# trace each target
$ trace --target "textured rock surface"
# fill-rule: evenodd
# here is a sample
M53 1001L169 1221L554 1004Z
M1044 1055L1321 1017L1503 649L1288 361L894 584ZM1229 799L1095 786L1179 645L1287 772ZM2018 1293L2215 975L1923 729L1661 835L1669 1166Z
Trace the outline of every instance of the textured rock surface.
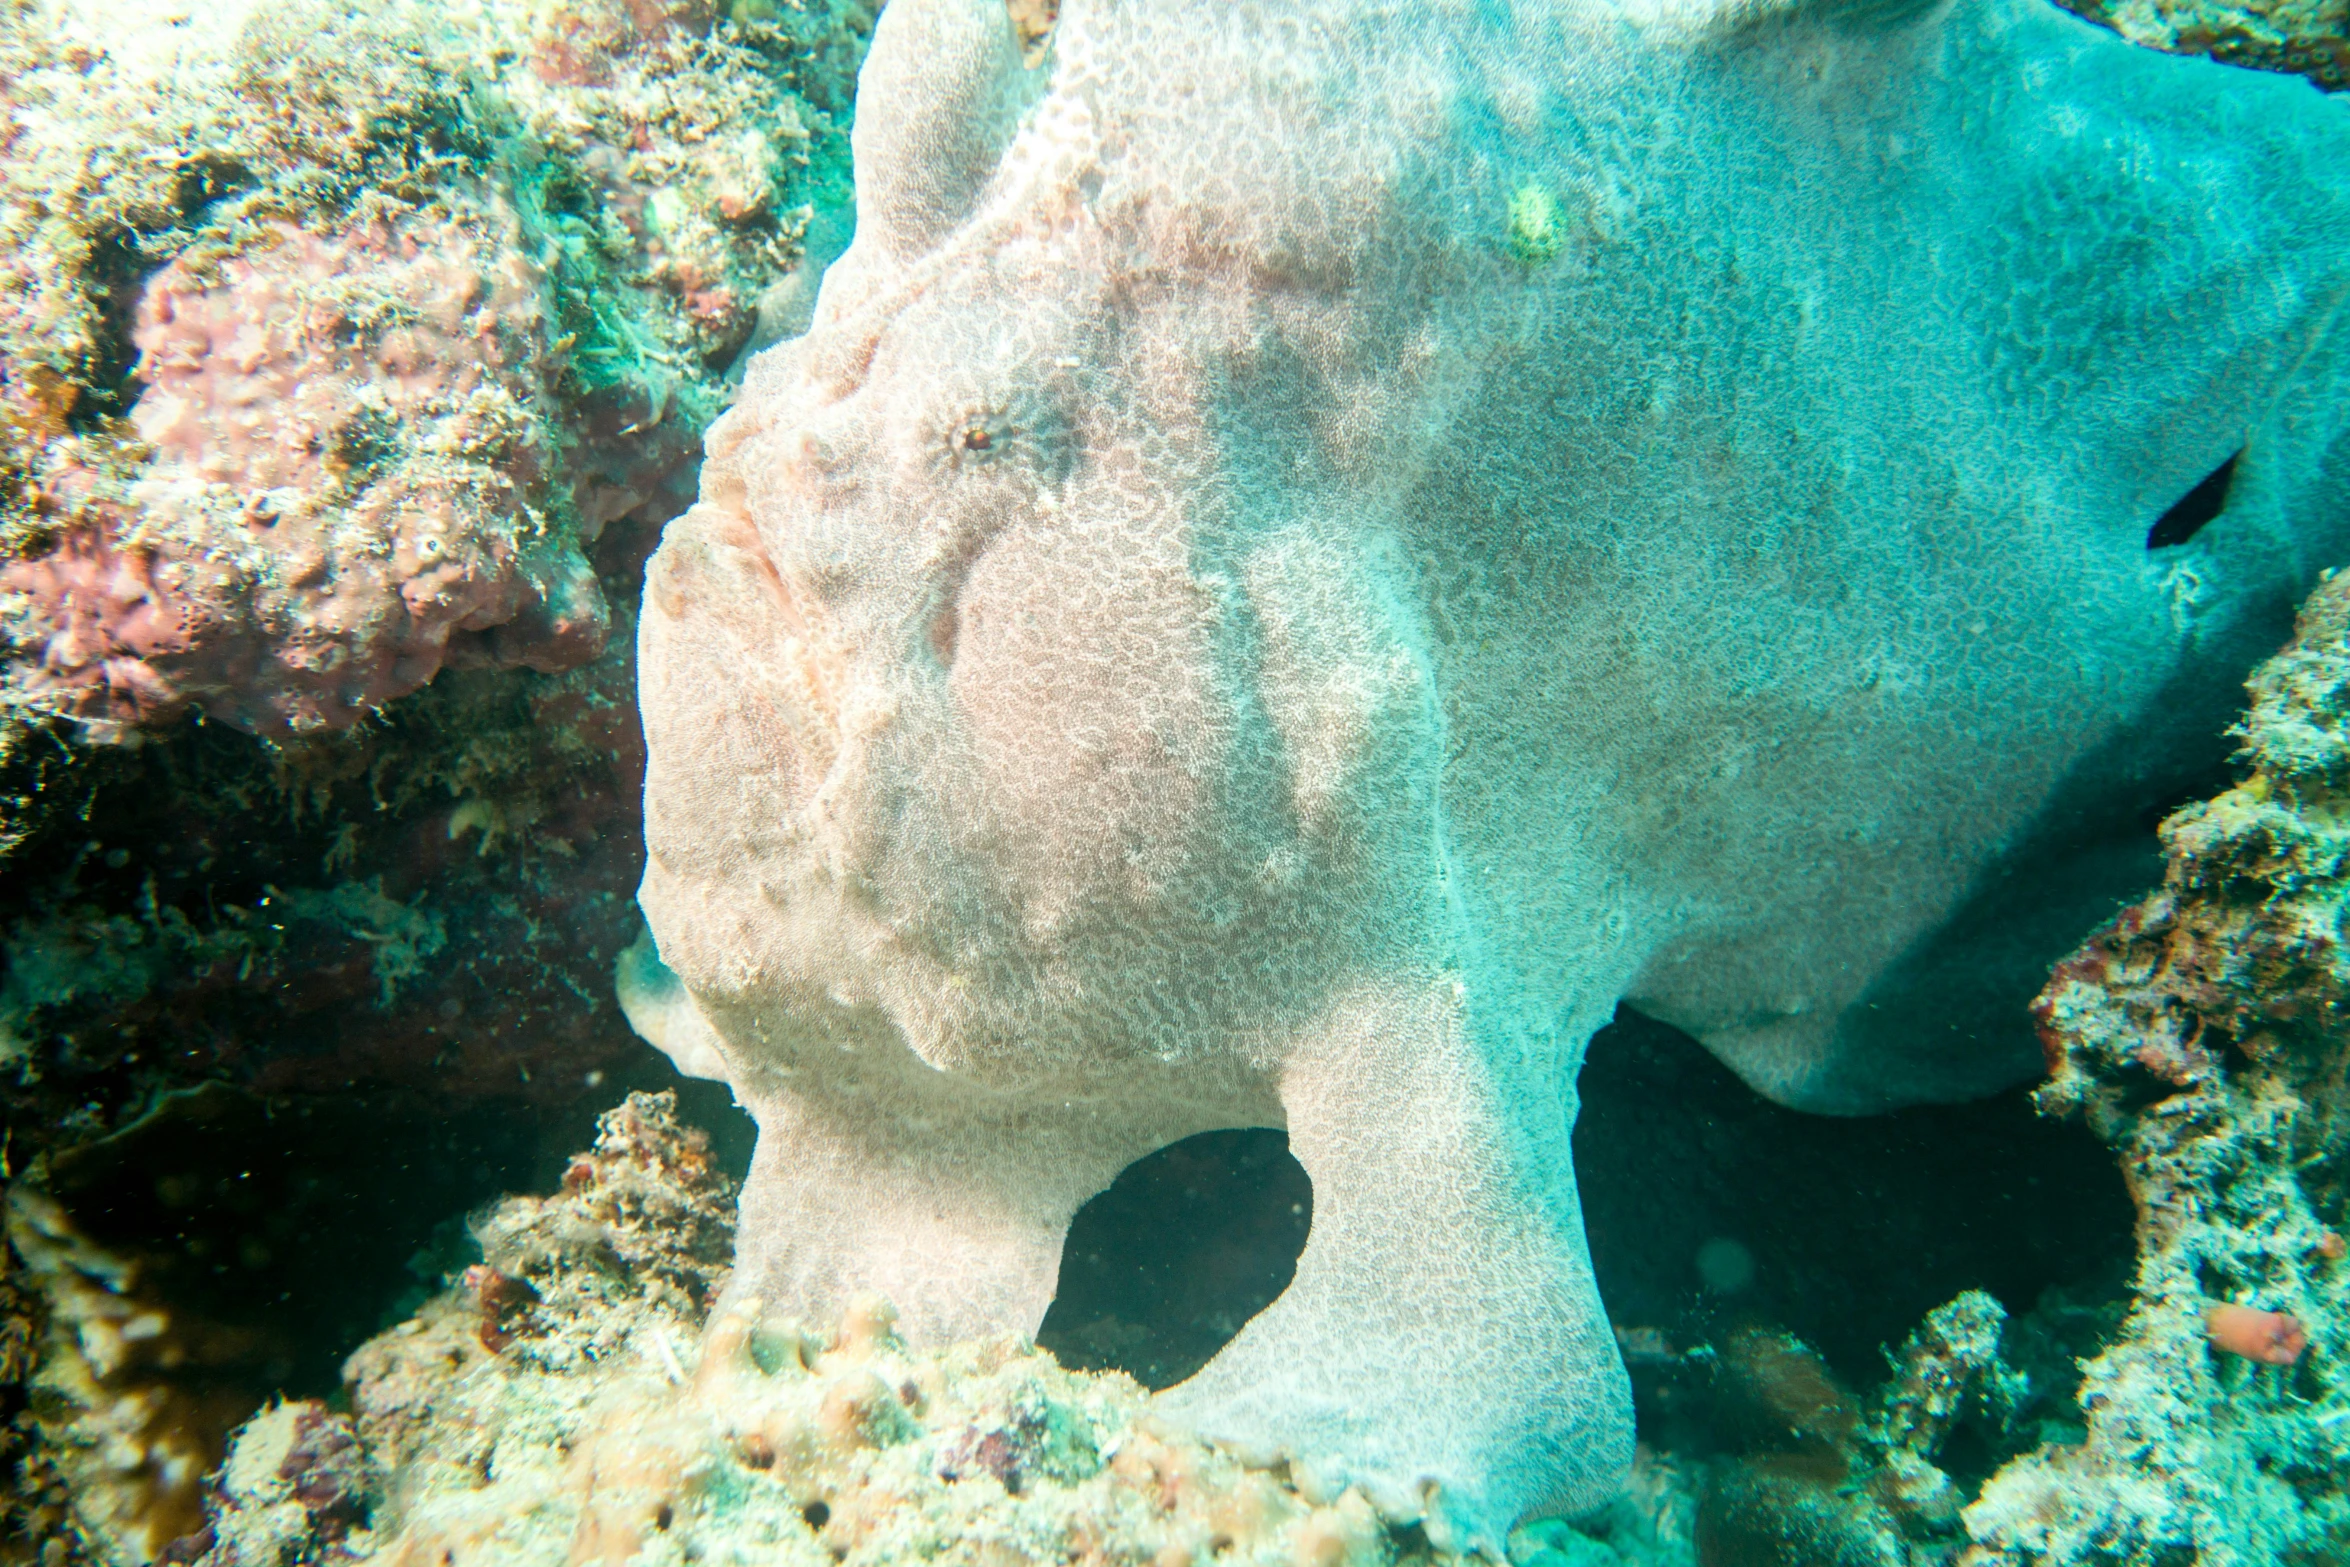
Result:
M1280 1122L1315 1184L1315 1223L1294 1283L1169 1405L1458 1544L1493 1545L1516 1516L1608 1496L1630 1449L1622 1375L1590 1285L1565 1150L1577 1053L1620 998L1690 1031L1773 1096L1833 1111L1981 1091L2031 1070L2022 1006L2052 958L2152 872L2141 820L2207 773L2239 680L2342 539L2344 359L2330 304L2350 276L2350 117L2299 83L2160 58L2035 4L1849 10L1124 3L1070 6L1033 71L999 5L899 0L876 34L855 134L860 225L804 339L757 362L649 576L642 634L652 955L625 972L633 1020L691 1070L724 1072L762 1122L731 1298L819 1320L860 1289L888 1294L918 1344L1036 1323L1070 1211L1142 1151L1203 1127Z
M705 1L518 0L461 9L385 2L353 8L274 0L195 8L115 0L103 5L17 4L0 21L0 129L10 152L0 186L0 468L0 688L10 714L62 715L105 735L201 710L264 735L343 725L426 682L446 661L568 669L595 655L608 615L585 549L688 465L741 347L804 318L798 264L820 201L838 206L822 157L865 24L864 8L776 9L736 22Z
M221 1461L226 1434L274 1395L331 1392L350 1348L382 1326L386 1310L439 1284L442 1268L461 1266L459 1213L490 1194L539 1180L528 1115L384 1094L262 1099L216 1085L170 1096L115 1136L33 1157L5 1194L12 1302L23 1302L26 1339L1 1364L0 1417L12 1424L0 1494L25 1505L0 1505L0 1563L54 1543L87 1548L69 1561L144 1562L195 1526L200 1483Z
M348 1447L311 1437L335 1462L288 1462L305 1422L315 1434L327 1421L297 1405L263 1414L240 1434L206 1526L189 1543L209 1567L260 1567L288 1547L386 1564L777 1563L1113 1563L1221 1561L1240 1567L1376 1567L1428 1557L1426 1547L1401 1547L1356 1493L1306 1501L1287 1480L1162 1426L1130 1379L1072 1374L1011 1336L926 1354L901 1343L879 1305L860 1306L824 1337L741 1302L713 1328L698 1374L692 1348L728 1256L730 1188L660 1096L637 1096L606 1117L597 1147L574 1162L557 1197L511 1200L477 1224L486 1261L413 1318L362 1347L347 1368L355 1414ZM347 1508L327 1515L295 1494L301 1478Z
M2299 74L2329 93L2350 89L2350 4L2342 0L2066 0L2069 9L2110 27L2134 42L2171 52L2200 55L2251 68Z
M2350 1387L2340 1366L2349 1307L2350 1100L2343 1082L2350 974L2342 943L2350 742L2350 577L2336 576L2310 598L2293 644L2254 675L2242 783L2164 824L2168 863L2162 889L2123 914L2059 969L2040 1002L2052 1077L2039 1096L2051 1113L2079 1113L2115 1148L2138 1208L2138 1260L2129 1317L2117 1342L2089 1364L2079 1400L2088 1417L2085 1442L2051 1446L1999 1474L1966 1516L1983 1567L2098 1559L2140 1567L2188 1559L2215 1567L2340 1559L2350 1554ZM2220 1349L2206 1328L2215 1304L2291 1314L2309 1340L2294 1364L2267 1367Z
M143 285L132 332L143 391L128 418L151 458L109 485L67 463L43 476L42 504L76 516L44 553L8 567L12 618L41 651L21 690L28 702L155 720L200 699L210 714L263 733L338 725L429 680L455 639L476 633L491 658L550 670L576 666L602 647L608 615L590 567L566 531L551 538L541 517L554 436L541 421L548 333L536 270L518 255L519 232L472 236L453 223L409 219L322 237L279 224L261 226L244 255L173 261Z
M0 1385L0 1561L131 1562L135 1543L168 1536L228 1429L278 1389L315 1394L403 1291L436 1223L519 1182L578 1135L573 1119L651 1071L610 998L611 961L639 928L629 893L642 869L632 610L653 536L689 491L702 428L729 396L739 350L805 320L813 269L846 207L846 113L871 6L574 4L11 5L0 16L0 405L0 1092L0 1177L29 1181L48 1155L82 1166L190 1084L233 1084L231 1126L208 1154L148 1148L98 1191L61 1192L73 1257L139 1278L140 1300L224 1355L153 1345L99 1369L68 1342L87 1293L73 1268L11 1273ZM535 580L579 586L587 566L616 631L601 652L526 612ZM270 503L270 517L223 514L198 477ZM361 707L311 701L358 682ZM116 633L162 637L152 661Z

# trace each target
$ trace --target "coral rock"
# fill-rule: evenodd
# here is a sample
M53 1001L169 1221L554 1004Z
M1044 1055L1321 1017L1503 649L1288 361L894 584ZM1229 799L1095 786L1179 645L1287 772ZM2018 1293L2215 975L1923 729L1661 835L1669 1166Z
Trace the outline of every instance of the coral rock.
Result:
M2297 74L2330 93L2350 90L2350 7L2337 0L2064 0L2070 10L2110 27L2135 42L2158 49L2205 56L2239 66Z
M196 709L263 734L345 726L456 662L569 669L596 654L608 619L585 552L615 520L668 501L747 341L795 324L762 308L796 273L818 206L846 205L845 182L811 155L839 108L871 10L859 0L748 22L715 4L497 2L467 9L276 0L178 15L144 0L16 7L0 23L0 132L11 152L0 195L0 699L113 738Z
M1016 1337L921 1351L900 1338L885 1302L863 1299L829 1325L793 1320L743 1300L707 1324L702 1292L724 1266L732 1191L664 1095L636 1095L606 1117L585 1179L546 1199L512 1198L477 1226L490 1268L533 1283L540 1327L493 1352L482 1343L472 1292L454 1289L355 1353L348 1368L356 1425L299 1404L265 1410L240 1432L210 1501L205 1567L316 1559L329 1542L345 1557L406 1567L482 1558L517 1567L654 1560L883 1567L922 1558L964 1567L1217 1560L1235 1567L1435 1567L1427 1546L1395 1537L1359 1492L1309 1497L1280 1470L1258 1468L1163 1423L1128 1377L1069 1373Z
M189 704L263 734L339 725L426 682L451 655L553 670L582 663L602 646L608 615L587 562L529 506L552 455L538 408L548 340L534 271L515 254L512 234L479 240L452 226L410 223L319 237L279 224L237 256L171 263L145 285L135 327L144 390L128 419L154 455L133 481L94 487L52 551L0 569L0 593L16 594L19 626L47 629L27 695L85 719L151 723Z
M309 1400L277 1404L243 1425L213 1483L208 1525L177 1547L179 1560L204 1560L218 1567L280 1567L286 1563L349 1559L339 1548L367 1519L368 1497L376 1485L350 1418Z
M2171 817L2161 831L2169 856L2161 888L2121 914L2057 969L2038 1004L2052 1076L2038 1094L2047 1113L2080 1115L2114 1147L2138 1211L2138 1262L2128 1316L2112 1343L2084 1366L2085 1441L2045 1447L2000 1471L1966 1513L1974 1567L2091 1559L2147 1567L2178 1560L2239 1563L2343 1559L2350 1549L2350 1388L2339 1371L2339 1325L2350 1320L2350 1289L2330 1245L2350 1190L2350 1105L2343 1068L2350 970L2341 940L2344 792L2350 789L2350 577L2334 575L2309 598L2292 644L2253 674L2242 783Z

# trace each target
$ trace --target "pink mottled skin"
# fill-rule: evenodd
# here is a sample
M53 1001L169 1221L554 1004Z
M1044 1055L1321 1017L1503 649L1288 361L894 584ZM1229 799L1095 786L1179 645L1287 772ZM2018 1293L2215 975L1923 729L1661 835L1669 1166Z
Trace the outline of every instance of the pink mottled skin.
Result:
M891 0L859 81L856 230L803 337L758 358L647 574L641 633L650 940L621 970L630 1019L686 1069L726 1079L759 1121L727 1309L819 1321L864 1289L890 1297L912 1342L1033 1329L1053 1295L1068 1218L1133 1159L1200 1130L1279 1125L1314 1188L1313 1222L1291 1286L1161 1405L1202 1432L1291 1460L1293 1476L1498 1560L1518 1519L1606 1506L1631 1460L1630 1393L1585 1249L1570 1144L1583 1043L1623 1005L1684 1030L1769 1098L1834 1114L1988 1093L2032 1070L2025 1002L2054 958L2147 875L2146 814L2215 762L2241 676L2342 541L2348 444L2334 306L2350 277L2349 125L2296 84L2159 58L2027 0L1907 9L1329 0L1071 0L1035 66L996 0ZM2184 544L2160 524L2213 473L2233 474L2225 516Z

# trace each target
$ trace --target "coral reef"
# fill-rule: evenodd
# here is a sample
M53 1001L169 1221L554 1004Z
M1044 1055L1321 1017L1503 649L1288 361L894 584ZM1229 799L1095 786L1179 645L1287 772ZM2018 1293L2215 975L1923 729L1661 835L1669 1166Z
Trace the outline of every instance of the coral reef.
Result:
M291 0L187 12L119 0L103 5L17 4L0 21L7 168L0 191L0 405L7 412L0 517L0 625L12 650L0 690L11 713L58 714L107 735L191 708L262 734L342 726L428 681L444 662L572 668L602 646L608 613L584 549L687 468L745 344L790 328L811 224L845 204L828 116L844 109L866 15L857 6L756 8L528 0L461 10L394 3L345 9Z
M320 1402L305 1400L276 1404L244 1425L213 1482L214 1514L228 1522L229 1544L221 1549L220 1531L208 1523L173 1540L166 1559L183 1562L203 1557L244 1567L282 1567L287 1564L351 1558L343 1548L354 1527L364 1525L369 1515L369 1495L379 1484L348 1414L331 1411Z
M286 1387L331 1390L350 1346L381 1326L386 1306L437 1281L452 1244L435 1232L483 1192L529 1183L539 1172L529 1125L509 1115L378 1093L262 1099L217 1083L168 1095L138 1121L107 1138L38 1155L7 1190L12 1297L24 1303L25 1352L5 1367L24 1390L12 1477L27 1494L54 1493L46 1526L19 1520L20 1533L92 1540L104 1561L144 1561L190 1527L198 1480L219 1463L228 1430ZM9 1531L0 1529L0 1561L8 1560Z
M128 420L149 461L112 482L60 465L39 476L45 504L70 518L45 554L7 568L12 615L43 642L19 699L35 705L69 691L64 711L152 722L200 700L210 715L262 733L339 725L431 679L453 640L473 633L491 660L549 669L576 666L603 645L607 614L591 570L566 529L551 533L542 478L553 455L539 418L547 337L536 273L519 254L519 232L480 237L452 222L405 215L331 237L267 223L230 257L184 253L143 285L132 334L144 390Z
M2161 889L2124 913L2059 968L2039 1003L2051 1074L2039 1097L2049 1113L2080 1114L2115 1150L2137 1208L2138 1261L2128 1318L2118 1339L2087 1366L2079 1401L2086 1414L2085 1441L2046 1448L2003 1471L1966 1513L1979 1567L2090 1560L2148 1567L2189 1560L2215 1567L2328 1562L2350 1558L2350 1392L2341 1370L2350 1293L2342 1231L2350 1222L2350 1086L2343 1043L2350 1014L2350 960L2343 951L2344 807L2350 792L2350 576L2333 576L2310 597L2293 644L2253 675L2241 783L2163 825L2168 861Z
M1201 1442L1166 1421L1125 1375L1071 1372L1011 1335L926 1351L904 1343L884 1302L865 1300L822 1330L739 1301L709 1318L731 1252L732 1188L666 1095L636 1094L603 1118L595 1147L569 1162L554 1196L508 1199L472 1221L483 1260L348 1360L346 1408L301 1399L271 1406L243 1425L204 1492L204 1518L163 1555L223 1567L333 1560L389 1563L784 1562L1185 1563L1382 1567L1456 1559L1383 1522L1358 1492L1324 1493L1292 1466ZM1507 1554L1522 1567L1786 1567L1790 1563L1923 1567L1952 1560L1959 1488L1937 1462L1956 1427L2008 1430L2032 1380L2000 1359L2004 1311L1973 1291L1929 1313L1870 1397L1855 1397L1807 1346L1786 1333L1751 1326L1679 1352L1631 1345L1636 1365L1670 1370L1705 1407L1679 1429L1693 1443L1642 1447L1626 1492L1595 1515L1520 1530Z
M2350 90L2350 0L2060 0L2067 8L2140 44L2169 52L2207 56L2229 64L2300 75L2327 92Z
M160 743L79 758L60 819L19 849L0 888L0 1056L14 1076L5 1091L33 1143L100 1133L136 1112L154 1087L213 1078L271 1093L405 1087L462 1103L493 1095L542 1102L570 1099L630 1057L630 1044L608 992L608 966L636 929L627 895L641 852L629 796L640 773L625 647L612 647L585 669L558 676L458 671L365 729L265 750L220 727L188 728Z
M1 1057L24 1156L124 1124L158 1088L214 1077L269 1092L405 1086L450 1098L571 1099L631 1054L609 1001L609 963L631 934L641 753L634 711L633 609L642 564L743 345L789 328L846 197L844 115L867 10L527 3L468 9L263 3L189 13L127 1L110 7L15 5L0 20L0 75L17 137L0 214L15 271L0 322L0 380L17 410L0 553L21 635L0 710ZM280 739L257 747L218 727L124 728L190 701ZM323 731L426 679L453 645L464 669L344 732ZM90 732L149 738L140 748L81 745ZM497 665L575 662L560 674Z
M225 1433L276 1388L308 1390L400 1290L464 1260L414 1224L530 1180L531 1148L566 1103L623 1081L629 1054L606 989L639 856L632 614L642 553L690 485L692 454L746 350L798 329L847 226L842 124L872 6L759 0L501 0L478 6L28 2L0 13L0 425L0 928L0 1059L14 1233L0 1273L0 1563L335 1560L496 1527L491 1510L529 1495L529 1551L625 1545L650 1498L652 1556L749 1538L720 1498L739 1483L786 1550L850 1544L806 1478L835 1476L852 1521L897 1495L924 1521L855 1538L873 1562L965 1527L987 1561L1066 1556L1073 1537L1143 1550L1242 1529L1246 1555L1321 1563L1425 1547L1304 1499L1293 1480L1155 1427L1131 1385L1067 1376L1013 1342L943 1356L872 1331L754 1334L750 1362L788 1341L801 1369L723 1369L662 1429L722 1251L719 1186L640 1111L634 1162L587 1157L613 1202L515 1204L483 1225L488 1259L358 1363L384 1420L298 1396ZM1963 1332L1910 1366L1922 1388L1971 1386L1949 1456L1883 1443L1887 1402L1777 1328L1726 1329L1679 1352L1649 1330L1625 1329L1647 1427L1659 1386L1681 1399L1677 1445L1636 1455L1629 1495L1583 1526L1539 1525L1511 1545L1556 1567L1693 1563L1771 1561L1899 1538L1920 1562L1954 1550L1945 1504L2038 1440L1974 1514L1985 1560L2161 1560L2187 1538L2217 1561L2330 1560L2331 1431L2202 1401L2299 1397L2331 1375L2325 1292L2230 1287L2226 1270L2136 1319L2083 1411L2072 1366L2117 1326L2101 1302L2054 1293L2008 1331L2006 1368L1978 1366ZM2340 7L2091 9L2130 38L2327 79L2340 59ZM1585 259L1586 194L1548 174L1515 182L1496 244L1529 279ZM833 1443L825 1397L859 1367L948 1389L882 1450ZM1136 1306L1112 1290L1057 1343L1096 1364L1137 1348ZM1177 1455L1174 1511L1134 1529L1127 1442ZM520 1481L469 1508L429 1440L513 1459ZM2256 1264L2277 1233L2257 1204L2200 1209L2230 1267ZM1148 1347L1153 1382L1187 1373L1232 1327L1188 1305L1182 1331ZM799 1524L759 1482L766 1430L718 1412L720 1396L775 1417ZM624 1426L584 1481L545 1437L610 1415ZM2257 1142L2250 1094L2207 1098L2217 1145ZM1798 1289L1757 1236L1740 1309ZM1055 4L1012 0L1024 58L1039 64ZM485 1102L510 1127L465 1151L442 1124ZM1035 1413L1110 1460L1090 1481L1036 1428ZM1180 1265L1252 1276L1265 1262L1236 1243ZM2084 1474L2097 1485L2086 1516L2032 1515ZM2230 1525L2214 1500L2248 1472L2261 1516ZM2172 1173L2154 1186L2183 1206L2221 1178ZM2211 1369L2174 1399L2159 1379L2196 1352ZM2146 1083L2125 1069L2099 1079L2134 1116ZM2324 1160L2296 1172L2338 1225ZM665 1214L702 1250L683 1256L651 1240ZM2331 1229L2313 1240L2316 1273L2344 1247ZM1925 1498L1923 1529L1879 1491ZM1811 1402L1753 1386L1766 1366ZM589 1484L623 1505L579 1510Z
M186 1467L210 1467L225 1428L283 1386L312 1390L406 1284L404 1249L449 1212L528 1180L540 1139L647 1071L610 998L610 963L637 928L629 892L641 864L632 618L645 552L690 485L702 427L728 397L740 350L796 328L847 216L846 117L871 6L520 1L467 7L264 0L218 7L28 2L0 13L0 251L0 1016L1 1167L60 1235L41 1269L11 1272L26 1352L0 1363L7 1441L0 1553L100 1550L113 1560L171 1528L180 1499L122 1506L89 1410L170 1392L136 1354L108 1372L76 1347L77 1277L128 1276L169 1323L239 1335L267 1352L222 1365L180 1433ZM209 1191L213 1162L143 1131L193 1083L219 1084L272 1215L159 1209L146 1184ZM347 1297L289 1262L289 1236L339 1264ZM374 1257L326 1217L335 1193L390 1251ZM162 1160L163 1174L88 1182L120 1157ZM187 1247L233 1260L219 1290Z
M2051 1385L2003 1358L2003 1348L2026 1343L1996 1299L1970 1290L1930 1312L1880 1371L1873 1394L1857 1397L1808 1343L1780 1329L1749 1322L1716 1338L1678 1348L1650 1330L1620 1331L1643 1404L1644 1464L1627 1509L1582 1522L1576 1533L1604 1538L1624 1563L1703 1567L1943 1567L1966 1549L1960 1510L1992 1460L2029 1448L2038 1428L2023 1416L2072 1381L2068 1364ZM1962 1471L1944 1468L1944 1448L1962 1431L1969 1448ZM1532 1542L1568 1534L1563 1525L1526 1530Z
M1449 1548L1494 1550L1517 1520L1613 1495L1633 1449L1630 1399L1589 1266L1567 1138L1583 1045L1623 1002L1679 1027L1780 1103L1847 1114L1991 1092L2036 1068L2026 1003L2057 958L2151 873L2153 815L2209 776L2242 679L2350 533L2350 364L2331 314L2350 273L2350 115L2297 82L2159 57L2030 0L1874 12L1862 46L1837 7L1487 8L1308 0L1262 10L1191 0L1065 5L1039 58L996 0L896 0L878 22L855 129L859 223L805 335L758 358L710 438L699 503L667 528L642 601L649 927L657 947L621 973L630 1019L687 1072L725 1077L761 1123L729 1298L814 1319L881 1292L918 1348L1039 1325L1071 1215L1137 1157L1202 1130L1276 1124L1324 1197L1290 1287L1162 1403L1205 1431L1291 1460ZM1891 141L1915 152L1899 166L1847 154Z
M336 8L269 2L228 8L13 6L0 25L19 152L6 169L16 308L0 311L0 354L19 402L47 387L55 418L19 420L0 575L60 587L22 644L0 712L0 1046L19 1157L118 1128L162 1089L217 1078L269 1093L408 1087L463 1104L487 1096L555 1104L589 1091L633 1053L609 1000L610 961L632 932L641 754L634 709L633 611L644 554L687 480L701 424L727 396L732 345L787 329L846 197L842 132L865 10L507 5L460 13L397 4ZM159 572L236 597L181 654L240 663L216 710L285 716L334 665L379 697L427 677L439 646L369 664L397 640L518 612L526 576L575 608L608 601L618 632L593 659L561 674L495 667L535 632L528 618L452 632L472 664L352 728L247 743L221 725L123 730L97 685L26 695L113 633L95 629ZM194 689L142 658L73 665L114 671L155 717ZM82 495L147 543L62 526L49 492ZM502 512L447 513L497 558L482 566L433 516L458 491ZM220 534L195 513L227 495L269 511ZM186 607L147 600L136 624L177 647ZM307 528L350 546L331 572L292 544ZM743 304L713 338L714 289ZM561 660L593 654L593 638L563 634ZM111 727L144 746L81 745Z
M694 1347L731 1250L731 1188L664 1096L636 1095L606 1117L595 1149L573 1162L556 1197L509 1200L476 1224L486 1260L412 1318L364 1345L349 1362L352 1423L299 1403L265 1412L241 1432L213 1495L210 1519L181 1551L215 1567L258 1567L332 1541L347 1558L388 1563L850 1562L1224 1562L1298 1567L1366 1567L1428 1556L1426 1546L1392 1536L1357 1493L1308 1497L1278 1468L1258 1468L1163 1426L1131 1379L1069 1372L1010 1336L923 1353L899 1340L885 1305L868 1301L822 1332L739 1301L712 1326L697 1370Z

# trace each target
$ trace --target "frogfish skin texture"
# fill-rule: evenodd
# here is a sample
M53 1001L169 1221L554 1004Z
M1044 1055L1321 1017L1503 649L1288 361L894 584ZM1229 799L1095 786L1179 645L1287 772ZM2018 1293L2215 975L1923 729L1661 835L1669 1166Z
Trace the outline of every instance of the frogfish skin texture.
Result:
M760 357L650 570L641 632L651 935L622 976L631 1017L688 1068L727 1079L759 1121L731 1305L812 1318L879 1290L918 1340L1037 1326L1072 1212L1134 1158L1201 1129L1282 1125L1314 1184L1313 1226L1292 1286L1165 1404L1206 1433L1292 1457L1308 1490L1355 1486L1441 1543L1494 1551L1514 1519L1604 1502L1632 1446L1627 1389L1587 1261L1568 1146L1584 1042L1623 1003L1687 1030L1774 1099L1843 1114L1996 1089L2033 1069L2023 1005L2049 962L2153 874L2146 822L2219 763L2240 680L2350 533L2350 111L2297 82L2141 52L2036 0L1721 5L1678 0L1068 0L1046 57L1025 65L1000 0L891 0L863 71L855 142L859 226L806 335Z

